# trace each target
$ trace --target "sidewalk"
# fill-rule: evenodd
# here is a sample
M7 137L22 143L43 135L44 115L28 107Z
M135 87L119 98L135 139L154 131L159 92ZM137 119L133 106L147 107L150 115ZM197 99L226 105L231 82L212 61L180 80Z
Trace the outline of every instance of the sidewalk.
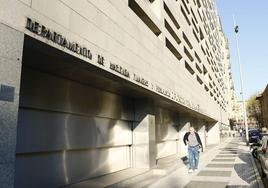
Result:
M233 138L226 138L220 145L207 147L204 153L201 153L200 158L199 172L189 174L186 161L181 160L177 155L171 156L162 160L158 161L157 168L149 170L141 169L129 169L108 175L81 182L73 185L67 186L69 188L89 188L94 187L125 188L123 187L134 188L148 187L153 188L200 188L225 188L240 187L263 188L263 185L254 161L248 148L241 138L237 137Z
M189 174L186 166L178 169L172 173L160 179L160 180L149 186L151 188L173 187L198 188L208 188L241 187L262 188L264 187L262 183L255 164L253 159L248 148L245 143L239 137L232 139L227 139L227 140L211 150L209 155L202 155L200 158L200 166L199 171L195 173Z

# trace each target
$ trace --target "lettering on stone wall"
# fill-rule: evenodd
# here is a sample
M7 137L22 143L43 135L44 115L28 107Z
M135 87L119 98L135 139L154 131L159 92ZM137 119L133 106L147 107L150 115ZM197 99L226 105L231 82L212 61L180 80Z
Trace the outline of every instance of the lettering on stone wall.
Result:
M110 69L117 72L122 75L129 78L130 76L129 71L121 66L110 62Z
M156 86L156 91L161 94L166 96L169 97L171 96L170 92L164 89L157 85Z
M31 19L27 17L26 29L37 35L47 39L67 49L91 60L93 59L91 51L87 48L74 42L72 42L62 35ZM177 93L173 91L171 92L166 89L161 87L158 85L148 81L141 76L133 72L132 71L134 81L143 85L149 88L157 93L161 94L177 103L196 111L201 112L199 105L194 104L190 101L181 96ZM110 62L110 64L107 64L108 60L100 54L97 54L96 63L105 67L109 66L110 69L122 75L127 78L130 78L130 72L125 68L115 63ZM14 100L13 92L12 88L2 88L0 95L0 99L10 101Z
M104 57L100 55L98 55L97 59L97 63L104 66Z
M85 47L82 46L77 43L69 41L67 38L60 34L56 32L51 30L45 26L35 21L32 21L32 19L28 18L27 17L26 28L27 29L32 32L55 43L69 50L87 58L91 60L92 60L92 54L90 50Z
M133 76L133 80L143 85L148 87L149 86L149 82L140 76L138 76L138 75L134 73Z

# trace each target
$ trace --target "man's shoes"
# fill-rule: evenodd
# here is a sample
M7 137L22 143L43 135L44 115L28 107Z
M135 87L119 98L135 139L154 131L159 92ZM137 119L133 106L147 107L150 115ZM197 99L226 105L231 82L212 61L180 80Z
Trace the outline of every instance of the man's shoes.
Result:
M193 171L194 170L190 169L189 168L188 173L192 173Z
M197 172L198 170L199 169L194 169L194 172Z

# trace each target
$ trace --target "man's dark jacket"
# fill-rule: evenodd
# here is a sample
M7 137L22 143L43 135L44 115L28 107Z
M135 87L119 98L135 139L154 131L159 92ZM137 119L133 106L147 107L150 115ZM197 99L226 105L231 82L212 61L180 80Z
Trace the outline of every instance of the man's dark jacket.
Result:
M196 132L195 131L195 135L199 144L200 144L201 148L203 148L201 140L199 134ZM183 138L183 141L186 146L186 141L188 141L188 137L190 133L191 132L187 132L187 134L186 132Z

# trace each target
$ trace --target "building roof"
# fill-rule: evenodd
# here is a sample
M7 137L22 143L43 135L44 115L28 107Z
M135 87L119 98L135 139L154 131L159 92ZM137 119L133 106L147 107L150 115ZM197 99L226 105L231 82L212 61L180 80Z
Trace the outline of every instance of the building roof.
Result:
M259 94L256 96L256 100L258 100L262 98L264 94L264 93L268 92L268 84L267 84L263 92Z

